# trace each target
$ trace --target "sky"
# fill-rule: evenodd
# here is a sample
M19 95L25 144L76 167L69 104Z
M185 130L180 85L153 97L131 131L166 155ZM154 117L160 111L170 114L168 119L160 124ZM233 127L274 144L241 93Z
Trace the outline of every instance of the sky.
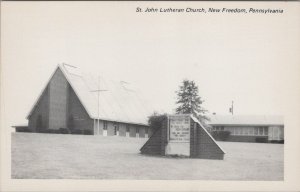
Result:
M2 102L4 117L10 125L15 124L26 123L26 117L42 89L59 63L65 63L73 65L87 72L100 75L110 79L124 81L134 84L142 92L145 99L154 110L161 112L173 113L175 108L176 94L175 94L184 78L195 81L199 88L199 94L205 101L202 106L212 113L229 115L229 108L234 100L234 114L239 115L251 114L262 115L285 115L293 104L290 102L298 96L289 91L300 92L295 83L300 81L299 74L300 69L298 53L299 49L299 17L296 13L297 9L290 6L283 14L273 15L242 14L158 13L135 13L136 7L176 7L180 8L188 6L195 7L212 7L223 8L218 2L207 3L203 2L146 2L57 2L2 2L1 9L1 70ZM255 1L255 6L259 8L276 8L277 2L265 5ZM250 7L242 2L234 2L235 7ZM227 7L233 7L233 2L228 2ZM280 4L283 9L286 5Z

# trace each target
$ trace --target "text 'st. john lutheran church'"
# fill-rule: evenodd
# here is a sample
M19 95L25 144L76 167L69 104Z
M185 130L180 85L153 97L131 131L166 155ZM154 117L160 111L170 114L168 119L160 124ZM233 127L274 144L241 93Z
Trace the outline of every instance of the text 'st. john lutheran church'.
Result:
M58 130L61 128L78 130L84 133L106 135L116 135L132 137L149 137L152 133L147 122L147 118L151 113L147 108L145 103L141 98L137 90L132 90L126 82L115 82L104 79L92 78L92 76L81 73L76 67L64 64L58 66L32 108L28 116L29 124L29 129L33 132L42 132L54 130ZM107 91L100 92L103 88Z

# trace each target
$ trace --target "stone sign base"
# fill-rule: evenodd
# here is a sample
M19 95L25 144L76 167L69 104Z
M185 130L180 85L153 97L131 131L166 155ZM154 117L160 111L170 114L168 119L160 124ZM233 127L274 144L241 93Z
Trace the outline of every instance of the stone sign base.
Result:
M191 115L171 115L163 120L162 126L157 129L140 150L142 154L158 155L165 156L169 155L172 156L187 156L191 158L212 159L218 159L223 160L225 153L223 149L219 146L213 138L196 118Z

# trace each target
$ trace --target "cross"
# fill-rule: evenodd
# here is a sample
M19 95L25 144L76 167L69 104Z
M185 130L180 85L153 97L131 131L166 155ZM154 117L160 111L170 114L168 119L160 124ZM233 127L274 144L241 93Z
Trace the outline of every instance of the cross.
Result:
M97 92L97 98L98 96L97 100L98 104L97 102L97 128L99 131L100 124L99 109L99 105L100 101L99 103L100 93L102 91L107 91L109 90L104 90L100 89L100 76L98 76L98 88L95 90L91 90L91 92ZM95 119L94 121L94 128L95 126Z

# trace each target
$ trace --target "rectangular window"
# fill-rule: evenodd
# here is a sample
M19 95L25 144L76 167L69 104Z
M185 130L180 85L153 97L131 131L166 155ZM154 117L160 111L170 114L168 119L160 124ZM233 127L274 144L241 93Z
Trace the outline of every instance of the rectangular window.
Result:
M243 133L242 131L243 131L241 127L236 128L238 129L238 130L237 134L240 135L244 134Z
M127 132L131 131L129 129L129 125L126 125L126 132Z
M249 127L249 135L254 135L254 127Z
M267 137L268 133L268 127L264 127L264 135L266 135Z
M259 127L254 127L254 135L258 135L259 131Z
M103 130L107 130L107 121L103 121Z
M259 135L262 136L263 134L263 127L259 127Z
M243 130L243 135L248 135L248 127L244 127Z
M234 135L236 135L236 127L233 127L232 130L231 134L232 133Z
M222 125L220 128L221 131L224 131L224 127Z

